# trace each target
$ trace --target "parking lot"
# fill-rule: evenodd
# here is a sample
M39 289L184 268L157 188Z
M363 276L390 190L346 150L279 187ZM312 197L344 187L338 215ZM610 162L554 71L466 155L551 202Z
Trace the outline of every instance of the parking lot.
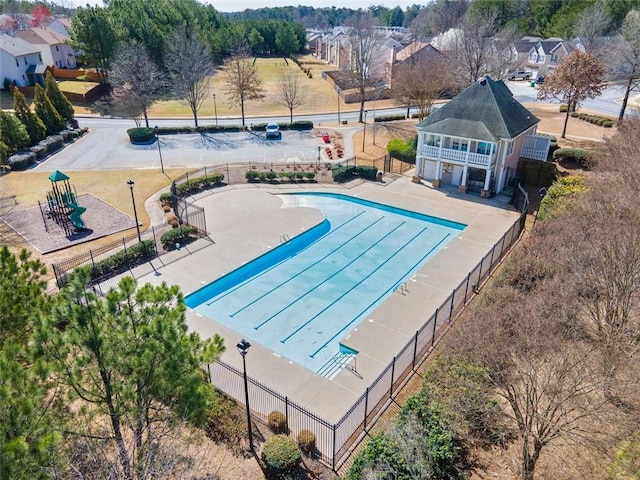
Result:
M281 139L267 139L264 131L227 132L192 134L160 135L159 139L160 145L156 142L146 145L134 145L130 143L125 129L118 127L91 128L88 134L47 159L34 168L39 171L75 171L84 170L161 168L161 163L166 168L186 167L191 168L239 163L269 163L316 162L319 152L318 147L324 145L321 136L317 136L315 130L305 131L284 130ZM352 129L344 129L346 154L350 156ZM324 155L320 161L327 161Z

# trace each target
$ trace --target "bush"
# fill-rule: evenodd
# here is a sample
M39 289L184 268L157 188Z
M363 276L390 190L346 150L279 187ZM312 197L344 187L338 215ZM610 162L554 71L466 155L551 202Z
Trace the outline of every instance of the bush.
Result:
M361 178L369 180L377 180L377 175L378 169L373 166L356 166L356 174Z
M271 170L267 172L266 171L265 177L266 175L266 180L270 182L274 181L278 175L277 174L277 173Z
M272 411L268 416L267 420L267 424L270 429L275 433L286 433L287 429L287 420L286 416L282 412L276 411Z
M60 135L52 135L39 142L39 145L45 146L47 148L47 152L50 153L54 152L62 148L64 143L63 137Z
M127 130L127 133L132 144L145 144L150 143L155 136L155 132L153 128L132 128Z
M242 440L247 437L246 419L238 408L236 402L221 392L212 388L206 414L206 432L208 437L215 441L220 441L232 446L238 454L242 453Z
M258 176L259 176L258 172L257 172L253 170L250 170L245 173L245 178L246 178L248 182L254 182L258 180Z
M196 239L192 236L196 233L196 229L191 226L187 225L181 227L175 228L163 234L160 240L164 249L167 250L172 250L176 248L176 244L184 245Z
M568 105L566 104L561 104L559 108L559 112L567 112L568 108ZM573 105L571 111L571 112L575 112L575 105Z
M556 212L560 211L566 199L585 189L584 181L581 176L573 175L571 176L561 177L549 187L546 194L542 200L538 209L537 220L543 221L547 218L553 216Z
M294 441L288 437L280 434L272 437L265 442L262 449L261 458L268 469L276 472L283 473L291 470L299 464L302 458L300 450Z
M46 146L42 145L35 145L31 147L30 146L29 151L32 152L36 155L36 159L39 160L45 157L47 153L47 150Z
M391 121L404 120L406 115L402 114L393 114L391 115L383 115L375 117L374 121L377 122L384 122Z
M190 178L187 182L184 182L176 186L176 194L180 196L184 196L206 189L217 186L223 183L224 178L224 174L219 172L214 172L213 174Z
M588 169L593 166L593 160L591 152L582 149L576 148L559 148L553 152L553 161L574 161Z
M120 251L113 255L94 264L94 268L91 271L90 277L92 280L115 275L126 269L141 263L155 257L155 248L153 240L145 240L135 244L128 248Z
M393 139L388 142L387 147L387 152L393 157L407 163L415 163L417 153L416 149L417 143L417 138L412 137L412 138L406 141L399 139Z
M341 166L335 167L335 165L332 169L332 177L334 181L338 182L342 182L350 180L355 174L356 166L351 166L347 167Z
M313 180L314 179L316 175L315 172L311 171L307 172L305 172L305 175L306 179L311 180Z
M173 202L173 194L169 192L165 192L160 195L159 200L162 204L169 204Z
M22 152L11 156L7 158L7 164L10 166L12 171L21 170L25 170L35 164L36 160L36 154L32 152Z
M300 449L304 452L308 454L314 451L316 447L316 437L314 433L306 429L299 432L297 436L297 443Z

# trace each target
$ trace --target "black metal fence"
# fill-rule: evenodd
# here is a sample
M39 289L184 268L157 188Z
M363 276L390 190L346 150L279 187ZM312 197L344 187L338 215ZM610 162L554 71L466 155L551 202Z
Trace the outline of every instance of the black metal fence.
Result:
M132 233L106 245L92 249L60 262L51 265L56 279L58 289L65 285L70 272L79 267L88 266L92 268L93 272L97 272L97 265L101 262L121 251L125 252L139 241L136 233ZM203 237L207 235L205 215L203 208L192 204L183 199L178 199L176 205L177 215L184 225L189 225L195 228L197 237ZM120 274L129 271L133 268L140 265L140 259L133 256L123 255L124 262L119 269L101 276L93 275L91 285L97 292L102 294L115 284L115 277ZM159 227L152 227L140 234L140 240L145 241L149 240L153 242L154 248L154 254L153 258L161 256L172 250L174 246L164 248L161 240L163 235L172 229L171 225L167 224Z
M317 454L321 461L335 470L344 464L378 418L416 371L416 367L427 357L440 336L446 332L445 326L462 310L504 255L519 237L525 225L526 210L511 227L425 322L412 338L339 421L333 424L315 414L256 380L249 377L248 395L253 418L266 423L269 413L275 410L285 413L290 431L295 435L304 428L314 433L316 437ZM243 372L219 361L208 366L210 381L235 399L244 404Z

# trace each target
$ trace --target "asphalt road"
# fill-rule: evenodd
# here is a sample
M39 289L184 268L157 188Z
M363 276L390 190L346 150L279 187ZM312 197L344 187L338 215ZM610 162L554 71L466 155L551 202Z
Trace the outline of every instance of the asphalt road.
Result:
M79 117L79 124L89 128L89 133L35 167L36 171L65 171L143 168L153 169L179 167L198 168L204 166L219 166L228 163L284 163L297 161L312 162L318 160L319 148L325 144L311 132L283 131L282 140L266 140L263 132L250 132L178 135L161 135L159 141L148 145L131 145L125 130L136 126L133 120L96 117ZM353 143L351 139L354 132L362 128L357 122L358 112L340 112L340 120L347 123L337 127L338 112L324 114L296 115L294 119L312 120L321 130L323 123L343 132L346 157L353 156ZM624 91L622 86L613 85L608 87L599 98L585 102L582 108L613 116L618 116ZM536 104L537 89L530 86L530 82L506 82L517 100L526 104ZM191 117L152 119L150 125L167 126L194 125ZM262 118L247 118L246 123L271 121L288 122L289 116ZM376 115L406 113L404 108L376 109ZM218 124L241 124L240 119L236 117L218 117ZM200 124L214 123L212 118L202 118ZM368 124L372 122L373 112L369 111ZM321 162L327 162L322 152Z

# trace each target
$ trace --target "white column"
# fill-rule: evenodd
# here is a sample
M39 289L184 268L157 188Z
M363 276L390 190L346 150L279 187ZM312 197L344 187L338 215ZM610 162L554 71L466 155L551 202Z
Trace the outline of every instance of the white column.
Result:
M467 177L468 173L468 164L465 164L463 167L463 174L462 179L461 186L466 186Z
M485 191L489 191L490 188L491 172L492 174L491 169L489 166L486 170L485 180L484 189Z

